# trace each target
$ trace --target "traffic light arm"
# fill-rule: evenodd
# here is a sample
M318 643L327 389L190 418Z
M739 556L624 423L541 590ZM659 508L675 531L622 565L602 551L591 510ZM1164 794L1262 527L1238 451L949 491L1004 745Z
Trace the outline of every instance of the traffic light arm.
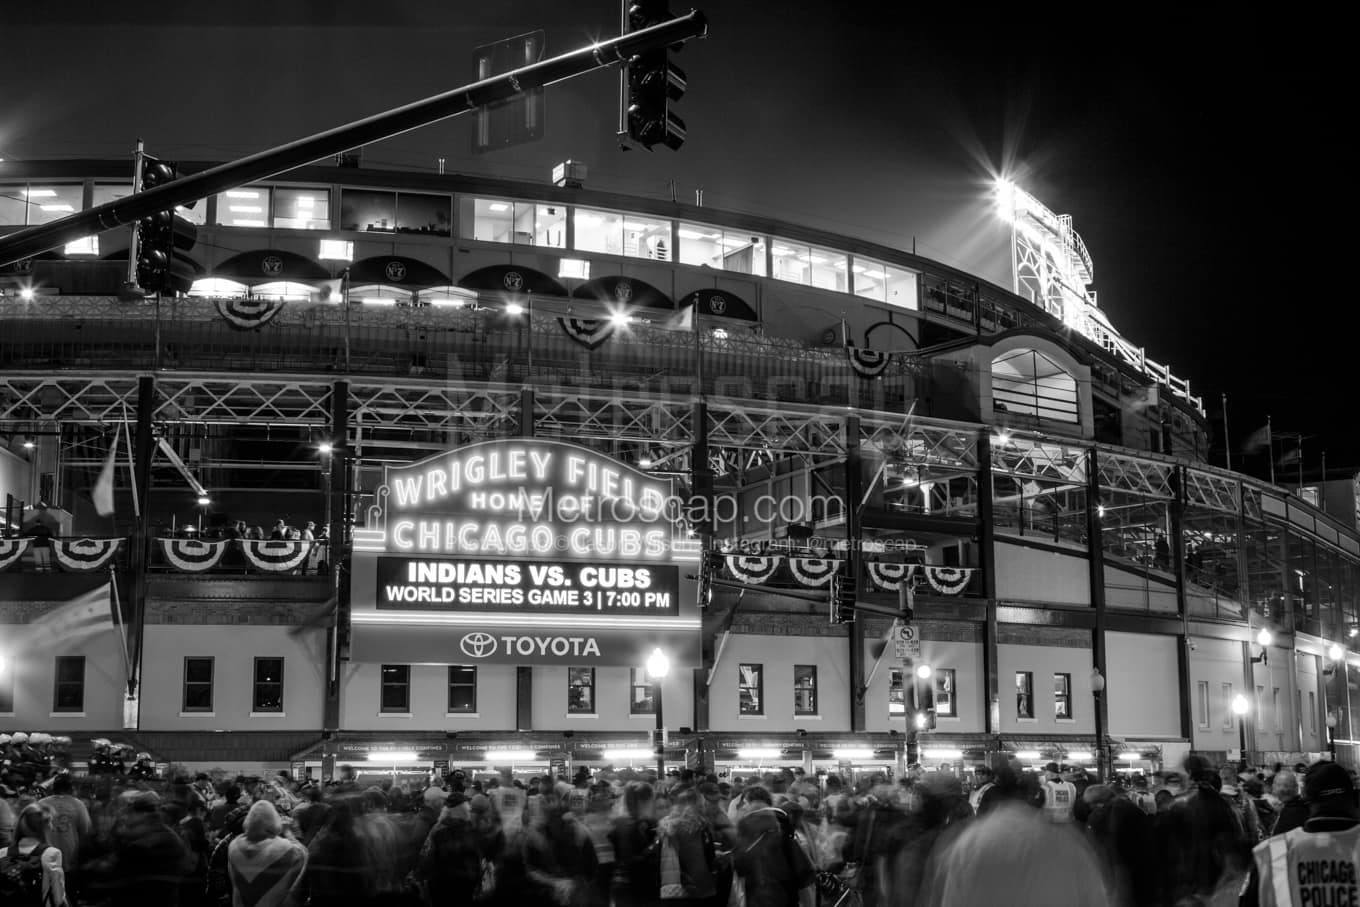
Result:
M480 81L179 179L57 220L0 237L0 267L94 234L138 221L142 217L282 173L344 151L389 138L500 101L598 69L625 62L641 52L674 45L707 34L707 18L695 9L678 17L506 73Z

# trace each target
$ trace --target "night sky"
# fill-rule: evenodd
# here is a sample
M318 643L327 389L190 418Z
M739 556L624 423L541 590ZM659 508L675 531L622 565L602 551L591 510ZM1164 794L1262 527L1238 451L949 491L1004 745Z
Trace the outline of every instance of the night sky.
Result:
M1093 256L1100 303L1120 332L1190 381L1215 419L1216 463L1222 463L1222 392L1236 445L1271 413L1276 431L1304 432L1306 467L1360 465L1360 442L1350 398L1352 339L1360 323L1343 273L1355 154L1341 139L1353 101L1342 32L1336 23L1267 21L1225 8L1213 13L1179 8L1009 5L1003 18L967 3L951 21L919 4L849 4L832 0L700 0L712 33L677 56L691 87L676 109L688 124L689 140L680 152L619 152L614 141L617 76L610 70L547 89L547 136L539 143L473 156L470 119L447 121L366 149L370 165L431 170L442 156L451 170L547 181L553 164L570 157L588 163L592 187L665 198L670 179L685 202L701 187L709 207L756 212L910 249L1008 286L1007 230L990 211L989 183L1004 171L1058 213L1070 213ZM141 137L152 152L169 158L227 160L470 82L473 47L543 28L550 56L617 32L618 5L610 0L472 3L220 0L210 5L98 1L0 6L5 55L0 84L0 157L120 157ZM1264 474L1264 456L1245 465Z

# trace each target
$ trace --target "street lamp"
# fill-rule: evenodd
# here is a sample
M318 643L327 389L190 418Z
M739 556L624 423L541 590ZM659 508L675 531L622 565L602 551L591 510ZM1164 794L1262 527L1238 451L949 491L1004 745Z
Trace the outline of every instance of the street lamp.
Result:
M1249 708L1248 700L1243 694L1237 694L1232 701L1232 711L1237 717L1239 731L1241 768L1245 771L1247 764L1247 742L1244 718Z
M670 659L661 648L656 647L646 661L646 670L653 683L653 695L655 714L655 739L654 743L657 762L658 784L665 776L664 722L663 716L662 683L669 670Z

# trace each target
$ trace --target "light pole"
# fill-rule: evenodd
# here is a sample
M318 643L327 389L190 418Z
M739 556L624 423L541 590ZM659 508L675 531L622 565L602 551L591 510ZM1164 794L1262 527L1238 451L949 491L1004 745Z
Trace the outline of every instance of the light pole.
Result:
M655 715L655 738L654 745L657 762L657 776L658 784L665 777L664 724L662 694L662 682L669 671L670 659L658 646L647 659L646 670L653 683L653 695Z
M1237 717L1240 745L1240 768L1245 771L1247 764L1247 744L1245 724L1245 716L1249 707L1247 698L1241 694L1237 694L1232 701L1232 711Z

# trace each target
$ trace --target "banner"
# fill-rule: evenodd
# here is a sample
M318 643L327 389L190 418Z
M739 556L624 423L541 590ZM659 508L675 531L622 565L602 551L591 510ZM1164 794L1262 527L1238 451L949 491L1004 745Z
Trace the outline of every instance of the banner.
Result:
M268 572L288 572L296 569L305 563L312 544L309 540L243 540L239 541L247 560L253 567Z
M771 578L779 567L783 558L775 556L755 556L727 555L726 564L728 570L735 578L744 583L751 584L762 584Z
M790 557L787 562L790 572L799 584L807 588L822 588L831 585L832 577L838 572L842 561L837 559L823 559Z
M876 378L882 375L891 361L891 355L883 352L851 346L846 346L847 356L852 367L858 376L864 378Z
M229 540L213 541L204 541L192 539L161 538L157 540L168 563L181 572L192 573L207 571L218 565L224 554Z
M957 595L963 592L969 583L974 572L973 568L965 568L941 566L923 565L922 570L928 583L935 591L945 595Z
M85 538L81 539L51 539L51 546L54 555L61 568L69 572L91 572L105 567L115 554L122 540L121 538L101 539Z
M584 319L560 317L556 320L566 335L589 350L594 350L605 342L612 334L614 330L614 322L607 320Z
M266 324L275 317L284 305L283 299L219 299L214 299L214 303L220 315L233 327L244 330L256 329Z
M4 570L19 559L30 544L31 539L23 538L14 538L10 539L0 539L0 571Z
M881 591L898 591L903 581L910 582L917 565L913 564L874 562L867 562L866 567L872 584Z

